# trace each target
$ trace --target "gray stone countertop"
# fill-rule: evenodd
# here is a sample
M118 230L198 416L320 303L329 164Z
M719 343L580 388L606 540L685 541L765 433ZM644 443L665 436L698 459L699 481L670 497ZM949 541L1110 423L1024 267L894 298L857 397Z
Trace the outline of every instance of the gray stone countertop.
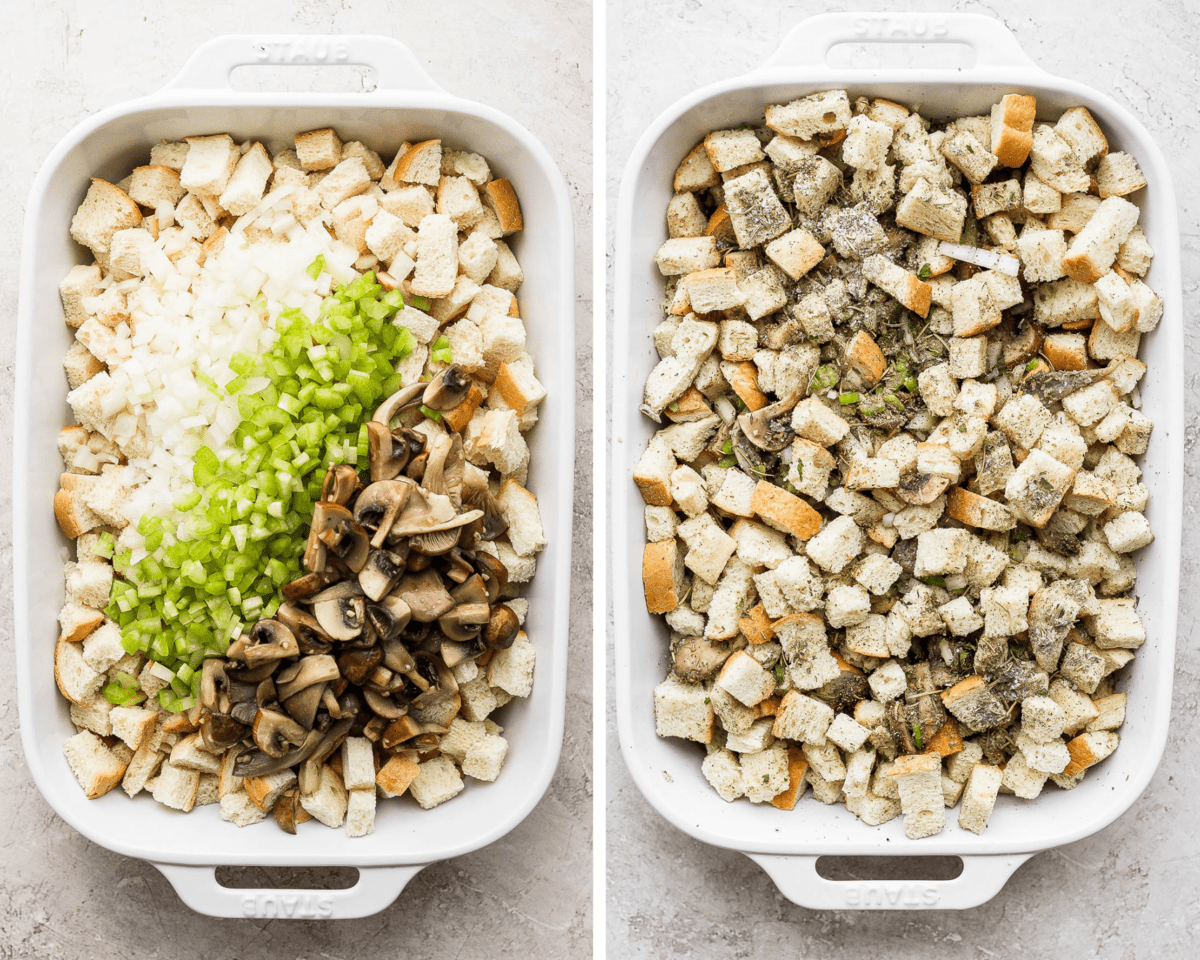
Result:
M77 123L101 108L151 93L173 76L200 42L219 33L382 33L407 42L434 79L454 94L486 103L516 118L545 143L567 180L575 215L578 367L575 539L566 733L559 767L547 794L525 821L504 839L475 853L430 866L412 881L396 904L374 917L351 921L214 920L191 912L153 866L97 848L54 815L30 778L20 744L13 665L11 536L0 532L0 915L0 959L127 957L220 960L370 960L374 958L439 958L590 957L592 804L590 550L591 433L591 7L580 0L528 0L518 5L483 5L465 0L332 0L178 3L143 0L48 0L5 5L0 60L5 135L0 145L0 207L6 212L0 230L0 311L0 409L12 410L17 273L23 210L33 177L52 147ZM256 89L360 89L361 71L326 76L269 68L244 80ZM0 418L0 514L12 510L11 414ZM232 872L232 881L248 886L286 882L288 871L249 868ZM295 884L316 887L353 882L353 871L319 870Z
M1112 826L1089 838L1036 856L1020 868L990 904L964 912L815 912L792 905L757 866L741 854L704 845L675 830L644 801L619 755L610 697L607 745L608 958L863 958L1098 958L1194 957L1200 925L1200 848L1193 825L1200 816L1200 778L1194 762L1200 743L1196 726L1200 659L1193 637L1200 597L1194 588L1200 558L1200 540L1193 525L1198 487L1194 445L1197 435L1196 331L1200 192L1196 109L1200 38L1194 7L1183 2L1148 2L1133 8L1113 0L1050 3L1028 0L993 3L858 0L854 3L676 0L653 4L611 0L608 18L608 171L609 251L619 178L635 140L655 117L681 96L701 86L748 72L763 62L792 24L828 9L883 11L968 11L997 17L1010 27L1027 53L1048 72L1087 83L1128 107L1156 138L1170 164L1180 209L1185 317L1186 345L1186 466L1181 599L1172 724L1164 759L1140 801Z

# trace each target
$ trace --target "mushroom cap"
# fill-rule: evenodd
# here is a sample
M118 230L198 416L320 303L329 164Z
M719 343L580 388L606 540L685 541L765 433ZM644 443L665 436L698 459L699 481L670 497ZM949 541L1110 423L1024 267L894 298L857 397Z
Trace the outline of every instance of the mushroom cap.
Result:
M260 707L252 725L252 736L257 747L267 756L278 759L284 756L286 751L286 744L290 743L297 746L304 743L309 734L302 726L282 712L266 708ZM240 762L245 755L238 758Z
M794 439L795 434L790 422L790 414L801 398L805 388L799 388L787 396L755 411L746 411L738 417L737 422L746 438L753 444L763 450L777 452L790 444Z
M313 613L324 632L336 641L348 641L361 636L365 626L365 602L362 596L348 596L321 600L313 603Z
M506 649L511 646L520 630L520 622L515 612L506 604L500 603L492 607L486 626L482 630L481 636L484 643L490 647L502 649Z
M399 597L410 608L412 620L421 623L431 623L454 607L455 603L451 595L447 592L437 571L431 568L417 573L406 573L393 590L393 594Z
M458 407L468 395L472 381L459 364L452 364L437 374L424 390L421 401L424 406L435 411L446 412Z
M373 601L379 601L389 592L405 571L404 558L396 552L380 549L372 549L366 563L359 572L358 581L364 593Z
M372 418L373 422L381 423L390 429L391 421L403 408L419 403L427 387L426 383L419 381L402 388L387 398L377 408Z
M299 646L295 636L283 623L274 619L264 619L258 621L251 630L245 647L243 656L247 666L252 668L264 665L270 661L276 661L299 654Z
M348 464L334 464L328 470L323 483L320 501L332 502L345 506L351 501L360 486L358 474L354 467Z
M274 678L279 699L286 700L303 690L314 685L334 681L339 675L337 663L333 657L327 654L304 656L295 663L281 669Z

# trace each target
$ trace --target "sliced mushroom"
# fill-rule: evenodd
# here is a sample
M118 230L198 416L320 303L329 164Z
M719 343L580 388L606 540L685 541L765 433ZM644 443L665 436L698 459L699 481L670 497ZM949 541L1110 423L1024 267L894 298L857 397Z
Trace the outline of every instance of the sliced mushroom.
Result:
M290 603L285 603L280 605L275 617L290 629L296 637L302 655L328 653L332 648L332 640L324 632L316 618L306 611Z
M424 406L439 412L447 412L459 406L467 397L472 381L458 364L451 364L436 375L425 388L421 401Z
M257 622L251 630L243 654L244 659L248 667L253 668L261 666L271 661L276 661L299 654L299 646L295 636L284 624L274 619L264 619Z
M296 601L305 599L319 592L337 579L337 573L327 570L319 573L311 572L300 577L283 586L280 592L286 601Z
M913 505L930 505L949 487L949 479L942 477L918 473L914 471L902 477L900 483L894 490L896 497L906 503Z
M279 699L286 700L303 690L316 684L323 684L337 679L339 675L338 666L334 658L327 654L305 656L295 663L281 670L274 678Z
M391 698L380 694L366 687L363 692L368 707L379 717L390 720L395 720L407 713L407 707L396 703Z
M391 421L405 408L420 403L428 384L418 381L401 389L387 398L376 410L371 421L387 425L390 430Z
M380 601L393 587L405 571L404 558L394 552L381 549L373 549L358 576L359 582L365 594L373 601Z
M488 621L481 634L482 640L487 646L500 649L507 649L515 640L521 628L520 622L516 614L508 605L501 603L492 607Z
M452 671L441 661L430 654L421 654L416 657L419 672L431 681L429 689L425 690L412 701L412 708L419 711L440 703L458 694L458 685Z
M452 597L457 604L478 603L486 604L490 602L486 583L477 573L473 575L450 591Z
M377 645L363 650L346 651L338 656L337 666L342 674L352 683L356 685L362 685L371 671L383 661L384 651Z
M469 463L465 463L462 490L462 503L469 508L482 511L482 515L479 533L482 540L491 541L502 535L507 529L508 525L500 511L499 506L488 485L488 476L486 472Z
M350 503L354 495L358 491L360 484L357 472L354 467L347 464L334 464L328 471L324 480L320 500L327 502L331 502L344 506Z
M490 609L486 603L460 603L438 619L438 624L444 635L452 640L464 642L479 636L482 627L489 622Z
M437 570L429 569L416 574L406 573L392 592L407 604L411 611L411 620L421 623L431 623L454 607L454 600L446 590Z
M221 753L240 742L248 733L247 726L230 717L207 712L201 719L200 732L203 743L206 749L213 753Z
M313 604L313 613L323 631L335 641L347 641L355 639L362 634L365 624L365 602L361 596L354 597L341 597L322 600Z
M389 479L371 483L360 494L355 504L354 520L373 533L370 546L379 549L391 532L394 522L408 502L411 492L417 489L413 483L405 479Z
M202 669L201 692L201 702L206 709L216 714L228 714L231 706L229 695L229 680L226 674L224 661L214 658L209 658L204 661Z
M353 515L344 507L336 505L326 505L324 513L324 526L317 536L321 543L344 563L353 573L359 573L367 561L370 549L370 536L364 527L353 520Z
M747 475L755 479L766 479L774 474L774 465L777 458L772 454L759 447L748 438L738 422L731 427L730 436L733 451L739 466Z
M807 386L801 386L785 397L755 411L747 411L739 416L737 422L746 438L760 449L777 453L793 441L795 436L790 420L790 414L803 395Z
M422 456L425 450L425 439L423 435L409 428L388 429L386 425L373 421L367 424L368 438L368 455L371 482L390 480L399 477L414 460Z
M282 749L277 757L260 748L244 752L237 757L234 764L234 772L236 776L247 777L262 777L271 775L302 764L316 753L327 741L329 735L318 730L303 731L301 727L302 738L293 748Z
M284 832L295 835L303 808L300 803L300 793L297 785L285 791L277 800L272 811L276 823Z
M281 701L281 706L288 715L306 729L312 730L316 719L317 712L322 702L324 693L327 688L327 683L322 682L307 687Z
M260 708L255 718L252 729L253 740L260 750L269 757L276 758L283 757L288 743L298 746L304 743L309 734L301 725L281 712L264 708Z
M383 598L378 604L367 604L367 619L382 642L395 637L406 627L411 619L411 610L406 602L399 597L390 595Z
M481 551L475 554L474 561L476 568L484 579L487 586L489 604L495 604L499 597L500 593L508 584L507 569L499 559Z
M440 654L444 663L452 669L469 659L472 659L483 652L484 646L476 639L470 641L444 640L440 646Z

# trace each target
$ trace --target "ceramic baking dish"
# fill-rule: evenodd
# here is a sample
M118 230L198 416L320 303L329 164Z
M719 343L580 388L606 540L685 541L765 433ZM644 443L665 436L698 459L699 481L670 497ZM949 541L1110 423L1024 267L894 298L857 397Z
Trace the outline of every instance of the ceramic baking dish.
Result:
M203 44L173 81L155 95L105 110L81 124L54 148L35 180L26 212L20 283L14 452L14 577L19 705L24 750L35 780L50 805L74 828L101 846L155 863L190 907L217 916L364 916L385 908L424 865L481 848L512 830L542 798L558 762L564 722L574 447L574 370L573 315L573 223L564 181L546 149L525 129L493 108L449 95L428 78L406 46L385 37L228 36ZM390 158L402 141L441 137L447 145L482 152L495 174L512 180L528 226L513 242L526 276L519 296L530 348L550 397L529 437L532 455L530 488L537 493L548 541L529 589L528 632L538 652L533 695L508 706L500 718L511 747L503 775L493 784L473 783L458 798L428 812L407 801L380 803L375 833L368 839L350 840L342 829L305 828L294 838L268 824L240 830L221 820L215 805L178 815L143 795L132 801L117 790L97 801L86 800L63 758L62 741L75 732L53 679L52 652L63 594L62 559L66 542L53 519L52 502L61 468L54 437L71 420L61 362L72 335L63 322L56 284L87 252L68 237L68 224L93 175L119 180L161 139L226 130L239 140L289 141L296 132L333 125L346 140L358 139ZM379 89L355 94L249 94L232 90L228 74L239 64L342 63L374 67ZM360 869L358 885L341 891L228 890L215 882L214 868L224 863L288 866L349 865Z
M984 903L998 891L1016 868L1034 853L1096 833L1129 809L1149 782L1161 756L1167 735L1175 642L1183 465L1183 348L1179 242L1174 194L1164 157L1144 128L1126 109L1086 86L1046 74L1029 60L1009 31L991 18L965 14L890 16L846 13L817 16L796 26L767 63L749 75L700 89L666 110L636 144L621 183L617 221L614 336L622 362L614 370L612 465L616 695L621 752L645 798L674 826L704 842L744 852L764 868L787 898L811 908L962 908ZM1144 410L1157 424L1143 465L1156 541L1138 557L1137 606L1150 635L1121 687L1130 696L1121 745L1113 758L1091 771L1079 788L1067 793L1050 785L1033 803L1002 796L983 836L960 830L953 810L943 833L917 842L905 840L900 817L877 829L864 825L841 806L829 807L806 798L787 814L766 805L723 802L702 777L697 746L655 736L652 691L669 667L666 624L646 612L639 574L643 542L643 503L630 474L655 426L637 410L646 376L657 360L650 333L660 319L663 281L651 258L663 240L673 172L684 155L710 130L761 121L763 107L831 87L916 105L931 119L985 113L1005 92L1036 94L1039 118L1055 119L1067 107L1083 104L1097 117L1113 149L1130 151L1139 162L1150 184L1131 198L1142 208L1141 223L1157 255L1147 280L1165 301L1165 318L1157 331L1143 339L1141 358L1150 365L1141 391ZM973 47L977 64L967 70L899 69L833 69L825 64L829 50L839 43L955 42ZM815 863L820 855L958 855L964 862L961 876L946 882L827 881L816 874Z

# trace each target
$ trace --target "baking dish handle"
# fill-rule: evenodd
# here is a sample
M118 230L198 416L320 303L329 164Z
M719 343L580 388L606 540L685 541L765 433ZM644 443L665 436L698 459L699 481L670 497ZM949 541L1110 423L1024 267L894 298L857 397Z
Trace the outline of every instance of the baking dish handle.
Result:
M997 855L962 855L962 874L951 880L872 880L838 881L825 879L816 872L817 856L786 856L746 854L767 873L783 895L796 904L810 909L863 910L966 909L984 904L997 894L1020 865L1030 858L1033 854Z
M949 12L945 13L882 14L874 13L836 12L817 15L800 22L786 36L775 52L757 72L772 72L780 68L801 65L825 65L830 49L839 44L905 43L909 44L952 43L966 44L975 51L976 66L964 70L999 67L1041 70L1027 55L1009 29L997 19L978 14Z
M215 917L234 918L311 919L346 919L370 916L385 909L395 901L408 883L425 865L382 867L359 867L359 881L351 888L328 890L296 889L275 890L225 887L215 877L216 867L153 863L155 867L166 877L184 903L196 912Z
M365 66L374 70L379 90L419 90L445 92L426 72L410 49L395 38L375 35L277 35L255 34L217 36L200 45L178 73L162 90L176 92L183 90L231 90L230 74L238 66Z

